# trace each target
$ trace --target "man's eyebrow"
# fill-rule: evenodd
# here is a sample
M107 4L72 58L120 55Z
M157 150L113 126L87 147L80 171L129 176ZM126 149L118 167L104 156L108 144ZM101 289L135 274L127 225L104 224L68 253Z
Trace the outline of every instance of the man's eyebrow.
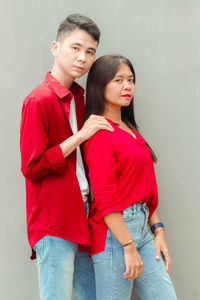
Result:
M74 45L78 46L83 47L83 45L77 42L74 42L70 45ZM92 47L90 47L87 49L94 51L92 52L96 52L96 49Z
M87 49L94 51L92 52L96 53L96 49L92 47L90 47Z

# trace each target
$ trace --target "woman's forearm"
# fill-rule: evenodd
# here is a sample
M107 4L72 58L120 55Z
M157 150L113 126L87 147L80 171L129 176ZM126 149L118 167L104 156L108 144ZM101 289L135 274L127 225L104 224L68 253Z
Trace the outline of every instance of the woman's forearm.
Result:
M117 239L121 245L125 244L132 238L126 226L122 216L121 212L113 212L104 216L104 220L107 225L111 231Z
M160 220L156 211L152 214L152 215L149 220L149 223L148 221L150 228L153 224L157 223L160 223ZM163 227L159 227L157 228L156 228L154 232L155 234L160 233L162 233L164 236L164 229Z
M160 221L159 217L158 216L157 211L154 211L154 212L150 218L148 224L149 222L149 226L151 226L156 223L159 223Z

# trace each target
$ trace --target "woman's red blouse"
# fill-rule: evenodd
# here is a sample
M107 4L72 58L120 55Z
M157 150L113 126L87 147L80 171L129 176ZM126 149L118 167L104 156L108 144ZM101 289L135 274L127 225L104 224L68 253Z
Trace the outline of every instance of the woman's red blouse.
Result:
M89 170L89 174L93 195L93 199L90 210L89 219L89 224L92 244L90 254L94 254L104 250L107 231L107 226L103 218L106 214L118 211L123 212L124 208L139 202L146 202L149 209L149 218L157 208L158 200L157 187L152 156L150 150L146 145L144 139L133 129L136 139L129 133L120 128L118 124L108 120L114 129L114 133L106 130L100 130L84 144L84 157Z

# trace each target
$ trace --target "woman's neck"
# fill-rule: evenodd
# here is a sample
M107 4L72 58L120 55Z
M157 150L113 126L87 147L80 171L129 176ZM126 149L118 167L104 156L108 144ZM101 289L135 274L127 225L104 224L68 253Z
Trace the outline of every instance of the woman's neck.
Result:
M118 108L114 109L105 109L104 114L103 112L103 116L113 121L113 122L120 123L121 123L121 108Z

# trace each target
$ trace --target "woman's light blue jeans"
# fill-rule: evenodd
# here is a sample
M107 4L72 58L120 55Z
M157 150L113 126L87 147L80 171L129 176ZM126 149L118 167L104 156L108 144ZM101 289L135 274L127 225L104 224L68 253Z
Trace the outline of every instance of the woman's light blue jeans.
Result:
M77 244L58 237L50 236L45 236L36 243L33 248L36 252L37 256L37 263L39 279L40 300L72 300L72 286L74 291L79 300L96 300L95 281L94 270L92 260L88 252L78 253ZM86 204L86 213L88 208Z
M143 271L140 276L133 280L128 280L124 278L123 273L125 272L124 253L123 247L121 245L108 228L105 249L105 251L92 255L92 258L94 265L96 281L96 294L97 300L130 300L133 285L142 300L177 300L173 285L169 276L165 269L165 265L163 261L162 257L157 261L155 257L155 249L154 240L151 234L149 233L147 225L148 217L148 209L145 203L141 204L135 204L130 206L124 210L123 217L129 232L132 237L143 262Z

